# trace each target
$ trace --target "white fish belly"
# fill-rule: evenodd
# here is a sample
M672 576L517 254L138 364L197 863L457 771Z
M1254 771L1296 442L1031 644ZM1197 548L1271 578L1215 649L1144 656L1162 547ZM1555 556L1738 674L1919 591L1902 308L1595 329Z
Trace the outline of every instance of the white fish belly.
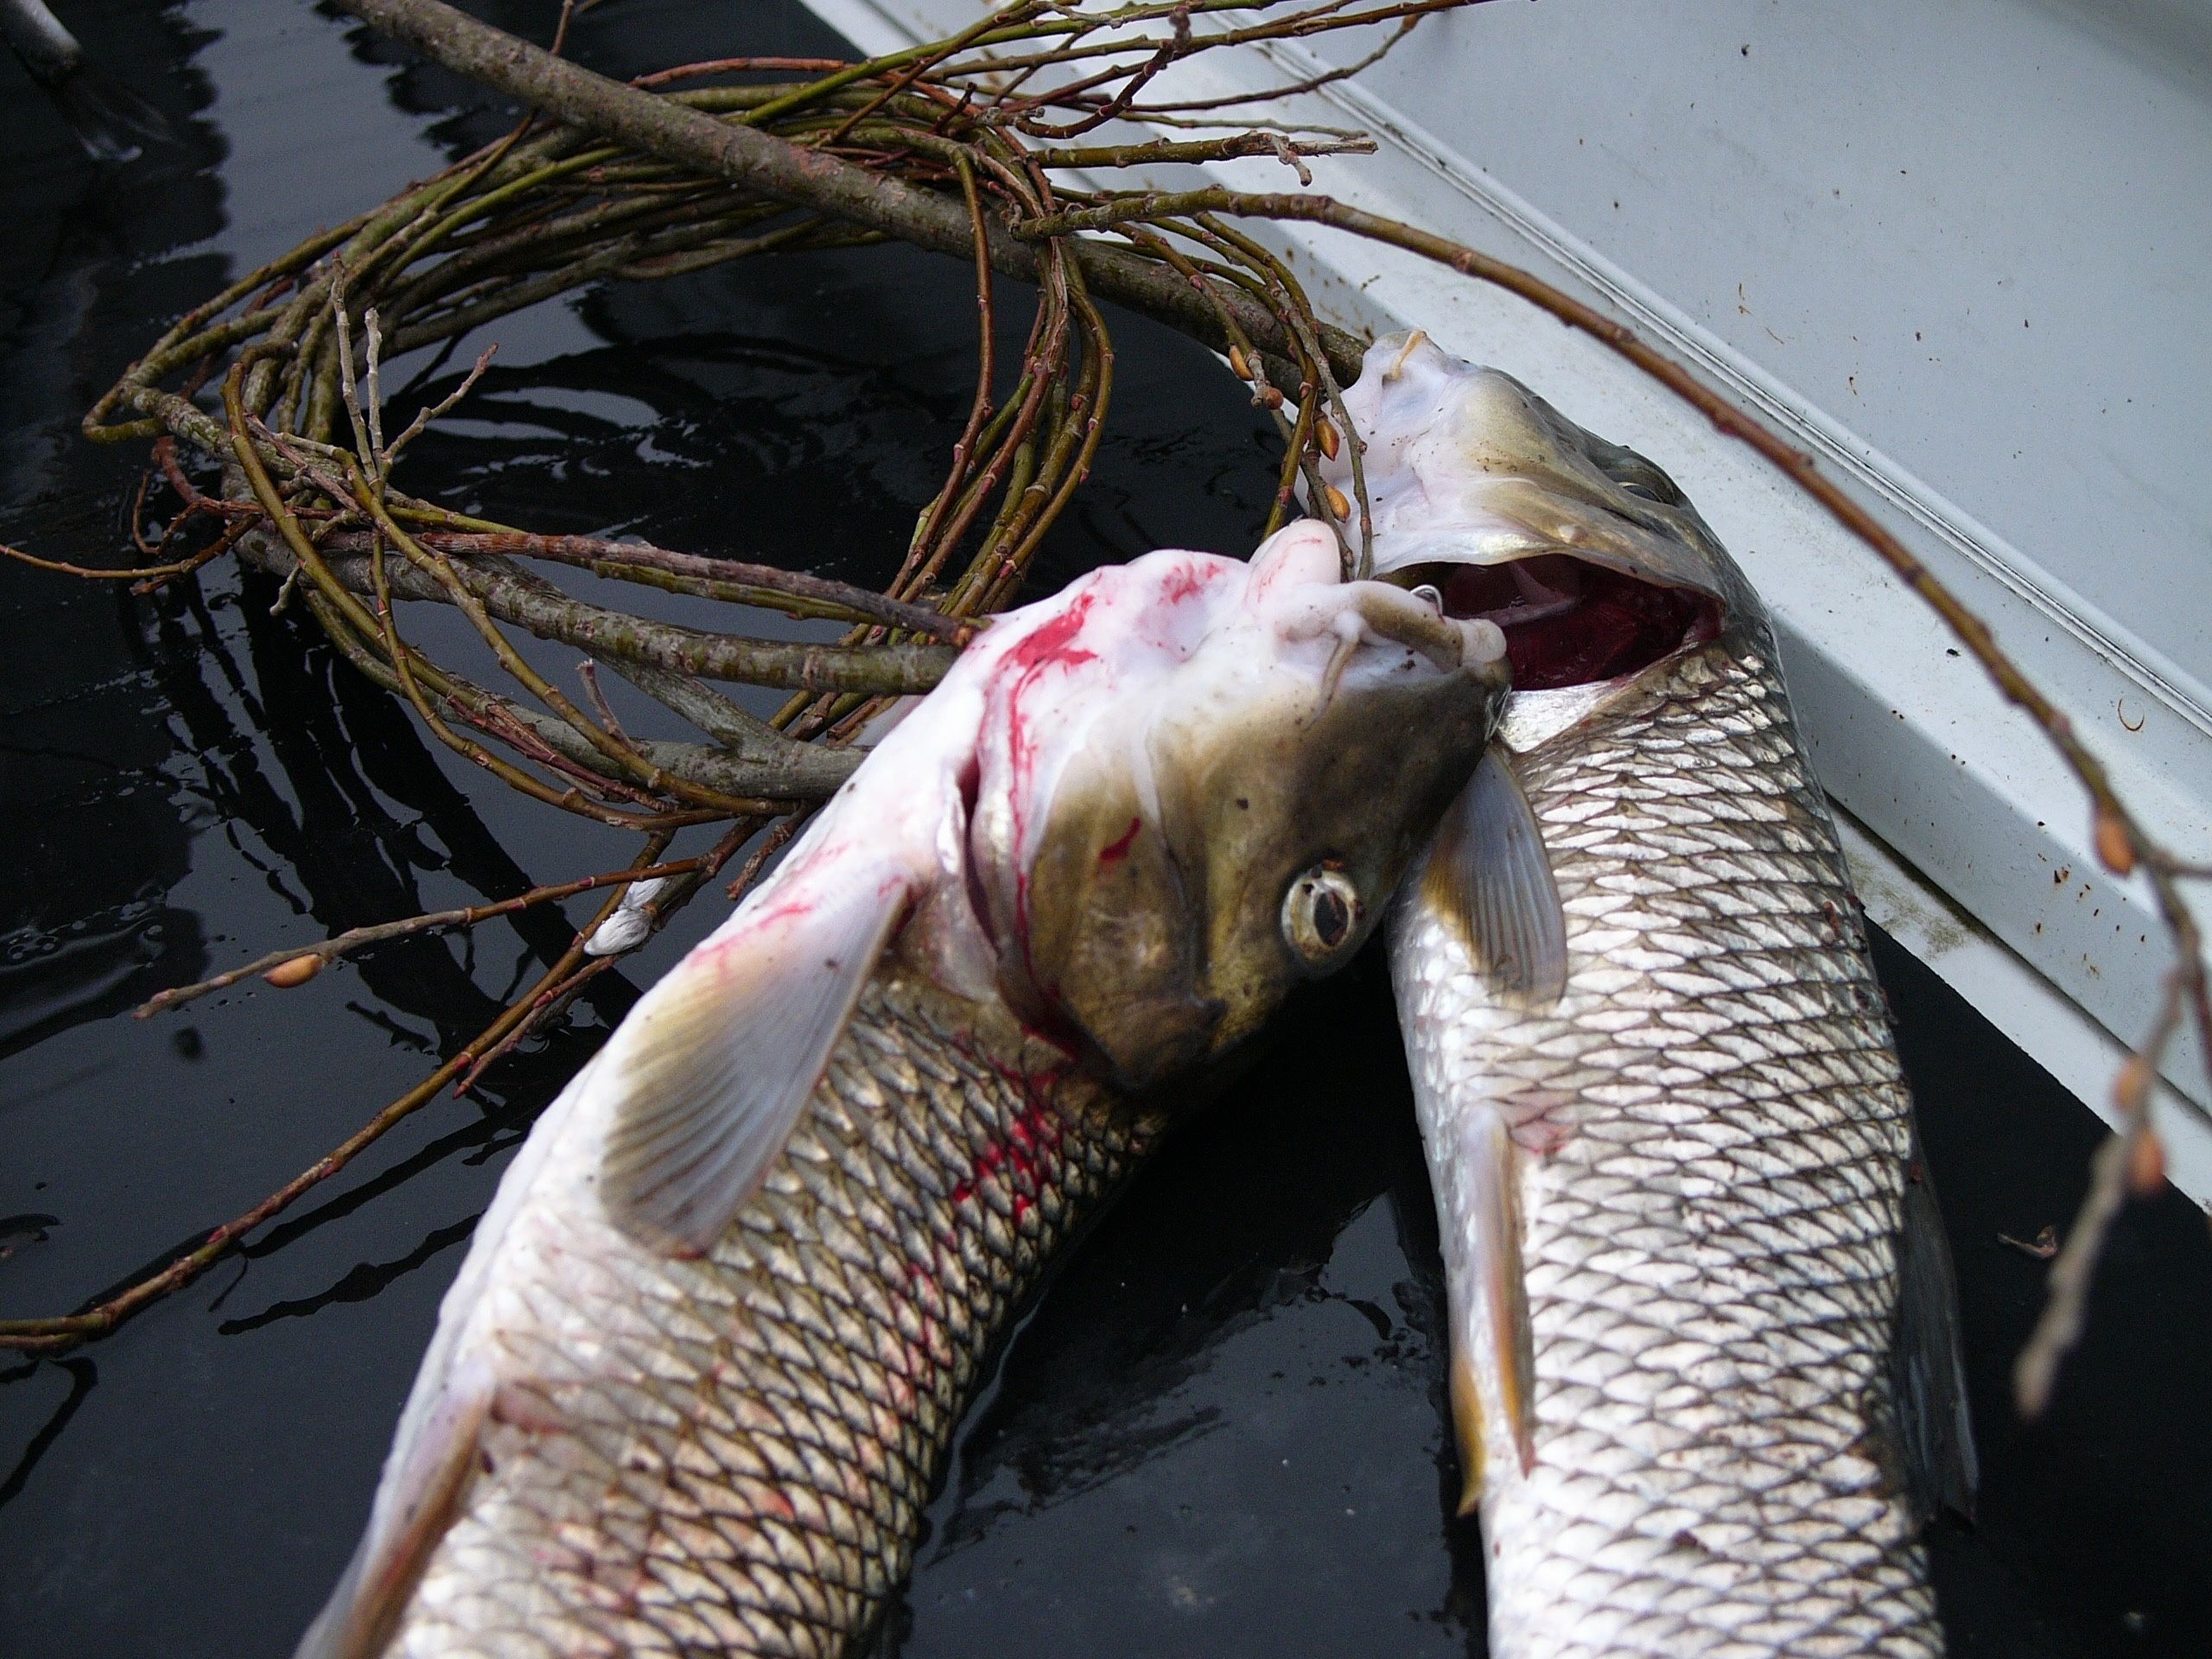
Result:
M1616 1659L1621 1656L1935 1656L1943 1645L1895 1441L1886 1368L1897 1298L1897 1230L1910 1145L1910 1101L1833 828L1802 753L1764 643L1709 647L1630 704L1515 761L1543 836L1567 918L1571 975L1561 1001L1538 1013L1502 1006L1444 917L1409 899L1393 926L1392 963L1448 1256L1478 1249L1474 1219L1450 1157L1485 1112L1502 1113L1513 1134L1534 1366L1532 1456L1525 1471L1495 1399L1489 1402L1482 1518L1496 1659Z

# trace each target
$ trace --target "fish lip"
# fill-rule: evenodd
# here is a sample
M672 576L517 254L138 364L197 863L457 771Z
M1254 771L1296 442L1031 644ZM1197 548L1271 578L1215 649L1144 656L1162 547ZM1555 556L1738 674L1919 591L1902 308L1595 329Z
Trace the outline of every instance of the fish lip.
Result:
M1349 585L1352 607L1364 626L1377 637L1418 653L1440 671L1466 671L1479 677L1501 679L1506 671L1506 645L1503 630L1483 619L1453 618L1417 599L1399 584L1379 581Z
M1332 700L1338 675L1357 644L1395 645L1421 659L1438 676L1465 675L1500 696L1510 688L1510 665L1504 632L1485 618L1453 617L1409 594L1404 583L1365 580L1315 588L1274 607L1271 624L1284 639L1311 639L1335 636L1337 643L1324 676L1324 705Z
M1386 337L1371 346L1349 398L1367 439L1366 474L1374 522L1370 547L1376 576L1388 580L1422 563L1496 567L1556 554L1644 585L1694 594L1719 607L1724 624L1758 609L1718 538L1673 480L1638 453L1582 429L1509 373L1459 359L1415 329ZM1322 478L1343 485L1348 459L1323 465Z
M1398 585L1433 584L1443 607L1455 620L1488 619L1503 628L1517 702L1525 693L1599 684L1618 690L1644 683L1719 639L1756 639L1766 621L1763 606L1690 500L1656 462L1580 427L1508 372L1462 361L1414 330L1376 341L1346 398L1362 430L1374 530L1370 545L1376 578ZM1323 480L1342 486L1349 460L1333 459L1320 468Z

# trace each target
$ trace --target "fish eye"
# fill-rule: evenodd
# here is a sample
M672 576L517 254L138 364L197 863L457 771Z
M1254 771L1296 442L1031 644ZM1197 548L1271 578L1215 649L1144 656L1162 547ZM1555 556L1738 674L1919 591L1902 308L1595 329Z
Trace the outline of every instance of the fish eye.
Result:
M1342 959L1360 937L1363 906L1356 884L1344 873L1324 861L1304 872L1293 881L1283 903L1281 919L1283 936L1295 955L1311 968L1319 970L1332 967Z
M1432 584L1421 584L1412 588L1409 591L1413 597L1421 600L1441 615L1443 609L1443 598L1440 589Z

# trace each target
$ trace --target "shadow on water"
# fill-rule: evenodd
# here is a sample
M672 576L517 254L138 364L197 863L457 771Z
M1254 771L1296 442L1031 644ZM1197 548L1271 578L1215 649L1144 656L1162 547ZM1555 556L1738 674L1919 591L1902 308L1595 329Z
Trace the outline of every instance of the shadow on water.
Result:
M570 938L579 909L531 912L468 937L398 940L289 994L238 988L159 1021L124 1017L143 996L276 945L613 865L631 843L508 797L425 742L411 716L348 671L265 584L220 572L149 601L0 564L0 1314L54 1312L165 1259L309 1162L460 1044ZM1293 1012L1280 1039L1065 1262L971 1414L881 1648L898 1655L1480 1654L1482 1560L1442 1425L1445 1350L1433 1218L1384 977L1372 958ZM396 1414L467 1238L528 1124L649 980L715 918L705 904L466 1100L441 1102L190 1290L85 1355L0 1366L0 1656L282 1655L350 1553ZM474 400L409 462L414 488L551 531L613 531L869 580L901 545L965 413L976 310L963 268L884 248L600 290L495 325L502 354ZM157 327L249 264L505 129L475 91L292 0L77 0L69 20L172 119L178 147L95 174L1 55L0 168L10 220L0 246L0 537L85 563L118 563L135 457L79 442L76 417ZM2201 1219L2176 1195L2129 1214L2102 1285L2088 1354L2037 1431L2012 1422L2004 1374L2036 1310L2044 1268L1994 1242L2072 1214L2091 1121L1919 966L1885 944L1880 964L1896 1000L1960 1266L1988 1482L1979 1524L1936 1533L1938 1584L1961 1655L2202 1654L2209 1645L2212 1265ZM1048 548L1037 587L1156 544L1246 548L1272 488L1267 429L1189 344L1123 319L1114 414L1094 483ZM792 3L705 10L675 0L622 0L578 18L575 55L616 73L725 52L836 53L838 42ZM448 389L481 339L446 359L399 364L405 406ZM508 0L477 10L541 33L551 8ZM1027 317L1009 287L999 318L1009 359ZM459 655L459 631L423 616L422 637ZM301 134L344 139L337 170Z

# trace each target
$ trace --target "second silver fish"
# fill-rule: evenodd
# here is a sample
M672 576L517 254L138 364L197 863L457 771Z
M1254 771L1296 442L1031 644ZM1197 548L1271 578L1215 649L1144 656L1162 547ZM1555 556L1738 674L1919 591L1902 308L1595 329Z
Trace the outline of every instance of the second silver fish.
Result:
M1919 1530L1937 1500L1967 1503L1974 1479L1945 1250L1917 1166L1910 1103L1833 824L1792 720L1770 632L1758 598L1681 492L1643 457L1587 434L1508 376L1456 361L1416 334L1378 342L1350 400L1367 448L1378 569L1506 632L1516 690L1501 733L1392 923L1392 966L1440 1217L1452 1306L1452 1402L1471 1506L1481 1508L1494 1659L1937 1655L1943 1646Z

